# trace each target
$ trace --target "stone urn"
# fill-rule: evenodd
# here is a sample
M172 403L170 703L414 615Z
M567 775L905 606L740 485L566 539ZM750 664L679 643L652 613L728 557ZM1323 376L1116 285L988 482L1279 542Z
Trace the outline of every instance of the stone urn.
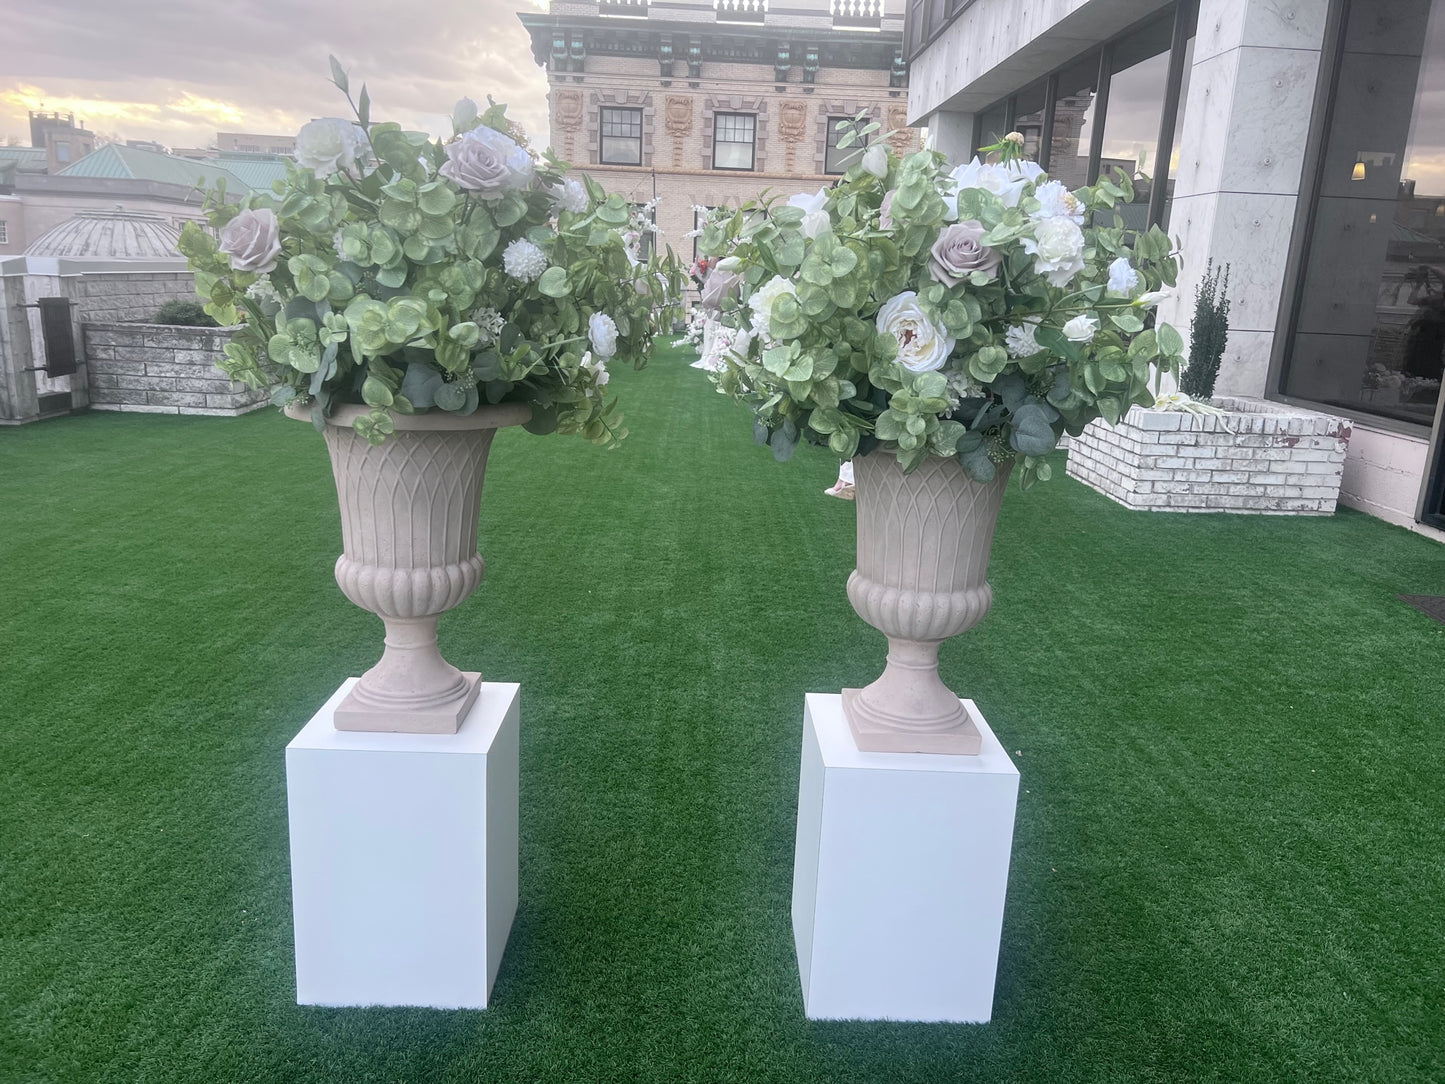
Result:
M885 672L865 689L843 689L843 708L858 748L864 751L978 754L982 740L957 696L939 679L938 652L941 642L979 624L991 605L992 595L986 576L995 527L1012 465L1002 465L991 482L975 482L955 459L930 457L906 475L891 452L876 452L854 458L857 520L857 566L846 583L849 600L861 618L887 636L889 646Z
M363 675L334 712L337 730L433 733L456 733L477 696L480 674L458 670L439 654L436 629L439 616L471 596L483 576L484 563L478 551L478 521L486 462L497 428L527 422L531 408L524 404L482 406L467 416L436 411L394 416L395 432L381 445L371 445L353 429L352 422L370 409L363 406L338 406L324 429L340 506L343 550L335 565L336 580L349 601L381 617L385 627L385 649L380 661Z

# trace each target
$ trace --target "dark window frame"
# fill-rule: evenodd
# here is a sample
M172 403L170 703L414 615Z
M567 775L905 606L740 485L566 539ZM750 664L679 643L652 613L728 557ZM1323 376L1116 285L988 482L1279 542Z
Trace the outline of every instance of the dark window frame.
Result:
M853 122L856 118L852 116L837 116L829 115L826 119L827 128L825 138L824 175L839 176L844 175L850 166L860 159L863 152L870 144L870 136L862 135L849 147L839 151L837 146L838 140L847 132L838 130L836 124L841 121ZM830 168L830 160L834 154L851 160L840 168ZM868 121L861 122L861 127L866 127ZM855 125L855 131L860 127Z
M599 111L598 142L598 165L627 166L643 166L643 109L634 107L603 105ZM609 140L614 141L627 140L636 142L636 161L614 161L607 158L605 149ZM612 133L608 132L609 123L616 124L616 118L609 120L608 113L615 114L626 114L635 119L636 135ZM634 125L629 122L627 126L630 130Z
M713 116L713 140L711 166L713 170L732 172L756 172L757 152L757 114L744 112L715 112ZM739 166L721 166L717 164L717 149L720 142L738 146L744 145L744 140L720 139L723 120L744 119L751 122L751 138L745 143L749 148L749 165L745 167Z

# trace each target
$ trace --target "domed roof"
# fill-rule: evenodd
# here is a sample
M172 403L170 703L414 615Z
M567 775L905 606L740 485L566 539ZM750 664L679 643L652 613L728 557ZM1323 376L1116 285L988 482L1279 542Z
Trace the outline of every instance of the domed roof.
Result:
M119 209L112 211L82 211L48 230L26 248L25 255L75 259L138 260L179 258L179 231L160 215Z

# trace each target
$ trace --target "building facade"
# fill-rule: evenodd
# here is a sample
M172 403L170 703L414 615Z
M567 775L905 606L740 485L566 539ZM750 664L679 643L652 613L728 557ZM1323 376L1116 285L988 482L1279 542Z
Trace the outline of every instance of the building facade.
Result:
M638 206L656 201L657 238L685 259L694 258L695 207L736 206L766 190L785 195L814 191L835 181L861 152L861 146L838 148L838 124L866 111L901 154L918 148L918 133L907 127L907 69L902 58L902 8L887 8L881 0L686 0L553 0L549 13L521 12L538 64L548 68L551 146L557 155Z
M1050 174L1072 185L1089 183L1118 166L1140 178L1126 216L1137 227L1156 221L1178 240L1185 261L1181 284L1162 317L1188 332L1194 288L1210 264L1230 266L1231 328L1217 390L1294 402L1350 417L1354 423L1341 500L1388 520L1429 533L1445 528L1445 455L1441 435L1441 378L1445 360L1445 0L909 0L904 52L911 69L909 121L927 126L938 149L961 161L998 133L1019 129Z

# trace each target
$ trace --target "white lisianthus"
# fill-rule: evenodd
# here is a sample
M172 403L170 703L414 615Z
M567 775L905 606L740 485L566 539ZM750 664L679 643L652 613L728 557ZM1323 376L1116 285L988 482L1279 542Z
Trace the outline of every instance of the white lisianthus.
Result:
M1070 341L1080 343L1086 343L1092 340L1099 327L1099 320L1086 314L1080 314L1066 322L1062 329L1064 336Z
M814 211L805 214L800 225L801 232L809 239L815 239L823 233L831 229L831 219L826 211Z
M616 324L611 317L603 313L593 313L589 318L589 339L594 352L604 360L616 354L618 331Z
M874 143L867 148L859 163L865 172L879 179L886 178L888 171L888 162L884 143Z
M1084 222L1084 206L1061 182L1052 180L1038 186L1033 195L1040 203L1039 210L1032 216L1035 221L1057 218L1067 218L1082 226Z
M1029 318L1024 321L1022 325L1010 326L1005 333L1005 347L1010 357L1016 359L1030 357L1043 349L1036 340L1035 333L1041 322L1036 318Z
M592 374L594 378L594 382L597 387L604 387L610 380L610 374L606 367L606 361L597 357L590 351L583 354L580 365L582 369Z
M1020 241L1024 250L1035 257L1035 269L1046 277L1051 285L1065 287L1086 266L1082 255L1085 245L1085 237L1080 227L1069 218L1051 218L1034 223L1034 237L1021 236Z
M1148 291L1132 301L1132 304L1137 307L1152 307L1157 305L1172 296L1172 292L1168 290Z
M827 189L821 188L814 194L801 193L795 194L788 199L788 206L799 208L806 214L818 212L825 210L828 197Z
M323 118L309 122L301 128L296 138L295 157L298 165L313 171L316 176L323 178L339 171L353 170L359 155L367 144L367 136L360 127L349 121L338 118Z
M955 339L948 336L945 329L931 320L919 305L915 291L905 291L888 300L878 311L876 325L879 332L893 336L898 344L897 363L912 372L928 372L941 368L954 348Z
M1109 274L1107 288L1109 292L1124 296L1129 296L1137 289L1140 281L1138 273L1130 264L1127 258L1121 256L1112 261L1108 268Z
M529 240L517 239L508 244L503 253L503 269L511 277L525 283L531 282L539 278L547 268L547 259L541 248Z
M777 299L784 295L796 297L796 286L790 281L779 276L775 276L749 296L748 305L752 311L751 324L755 334L765 339L772 339L772 334L770 321L773 307Z
M584 213L590 208L590 201L584 184L577 179L567 178L551 187L548 192L554 210L576 213Z

